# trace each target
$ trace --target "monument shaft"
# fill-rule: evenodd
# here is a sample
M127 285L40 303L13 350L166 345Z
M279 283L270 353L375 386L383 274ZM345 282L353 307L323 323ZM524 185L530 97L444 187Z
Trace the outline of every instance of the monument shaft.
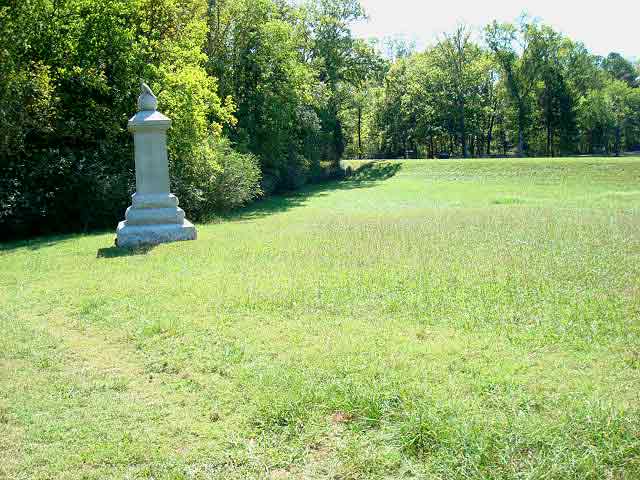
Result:
M169 191L168 157L166 146L166 133L159 131L138 131L134 138L135 148L136 191L141 194L165 193Z

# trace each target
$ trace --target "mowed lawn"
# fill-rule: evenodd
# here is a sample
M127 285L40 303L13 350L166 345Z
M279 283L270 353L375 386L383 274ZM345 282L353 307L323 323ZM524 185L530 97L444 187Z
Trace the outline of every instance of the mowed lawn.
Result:
M346 181L311 187L293 196L269 199L221 222L198 226L198 241L165 245L131 254L112 248L114 233L54 237L0 245L0 478L45 479L457 479L640 479L640 158L552 160L415 161L349 165L362 168Z

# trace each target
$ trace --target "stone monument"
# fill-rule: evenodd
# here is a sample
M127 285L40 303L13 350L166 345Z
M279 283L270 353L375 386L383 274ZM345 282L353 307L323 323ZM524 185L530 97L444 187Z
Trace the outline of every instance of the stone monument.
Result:
M143 83L138 101L138 112L128 121L128 129L134 135L135 153L136 193L132 195L132 204L126 211L125 220L118 224L116 243L117 247L136 247L183 240L196 240L196 230L192 223L185 219L185 213L178 205L178 198L169 191L168 156L166 142L166 133L172 121L157 110L157 99L149 87Z

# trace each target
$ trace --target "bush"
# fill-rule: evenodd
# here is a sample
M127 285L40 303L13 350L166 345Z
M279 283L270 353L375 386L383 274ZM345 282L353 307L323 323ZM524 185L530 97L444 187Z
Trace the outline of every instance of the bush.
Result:
M290 156L290 160L284 165L283 172L281 179L281 185L284 190L295 190L300 188L309 181L311 173L311 163L307 158L300 154L295 153Z
M262 195L262 191L260 187L261 173L258 159L254 155L241 153L233 149L228 140L214 137L210 137L207 143L196 149L195 157L188 162L180 162L188 167L188 171L183 170L180 175L176 175L173 187L181 202L190 217L197 220L202 219L213 213L222 213L243 206Z
M211 194L207 201L212 211L226 211L243 206L262 195L260 187L261 173L258 158L252 154L238 152L232 149L226 138L211 142L211 149L222 170L216 175L212 184Z

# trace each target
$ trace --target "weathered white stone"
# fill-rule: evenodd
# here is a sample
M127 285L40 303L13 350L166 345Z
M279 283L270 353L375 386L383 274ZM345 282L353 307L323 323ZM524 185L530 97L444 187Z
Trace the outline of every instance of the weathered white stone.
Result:
M197 233L193 224L186 219L180 224L131 225L127 225L126 221L119 222L117 232L117 245L121 247L133 248L185 240L195 240L197 237Z
M179 203L178 199L175 195L163 193L164 194L142 194L136 193L132 195L132 206L136 208L168 208L177 207Z
M138 111L155 111L157 108L157 99L149 87L145 83L141 83L141 93L138 99Z
M142 225L165 224L181 224L185 219L185 212L180 208L147 208L143 209L139 208L129 207L125 214L127 225Z
M171 125L171 120L156 110L158 101L147 85L143 83L138 101L138 113L128 121L128 127L134 136L135 152L136 192L132 197L132 206L127 209L124 220L118 225L116 242L119 247L136 247L183 240L195 240L197 235L195 227L185 217L184 211L178 207L178 198L169 192L169 178L166 133Z

